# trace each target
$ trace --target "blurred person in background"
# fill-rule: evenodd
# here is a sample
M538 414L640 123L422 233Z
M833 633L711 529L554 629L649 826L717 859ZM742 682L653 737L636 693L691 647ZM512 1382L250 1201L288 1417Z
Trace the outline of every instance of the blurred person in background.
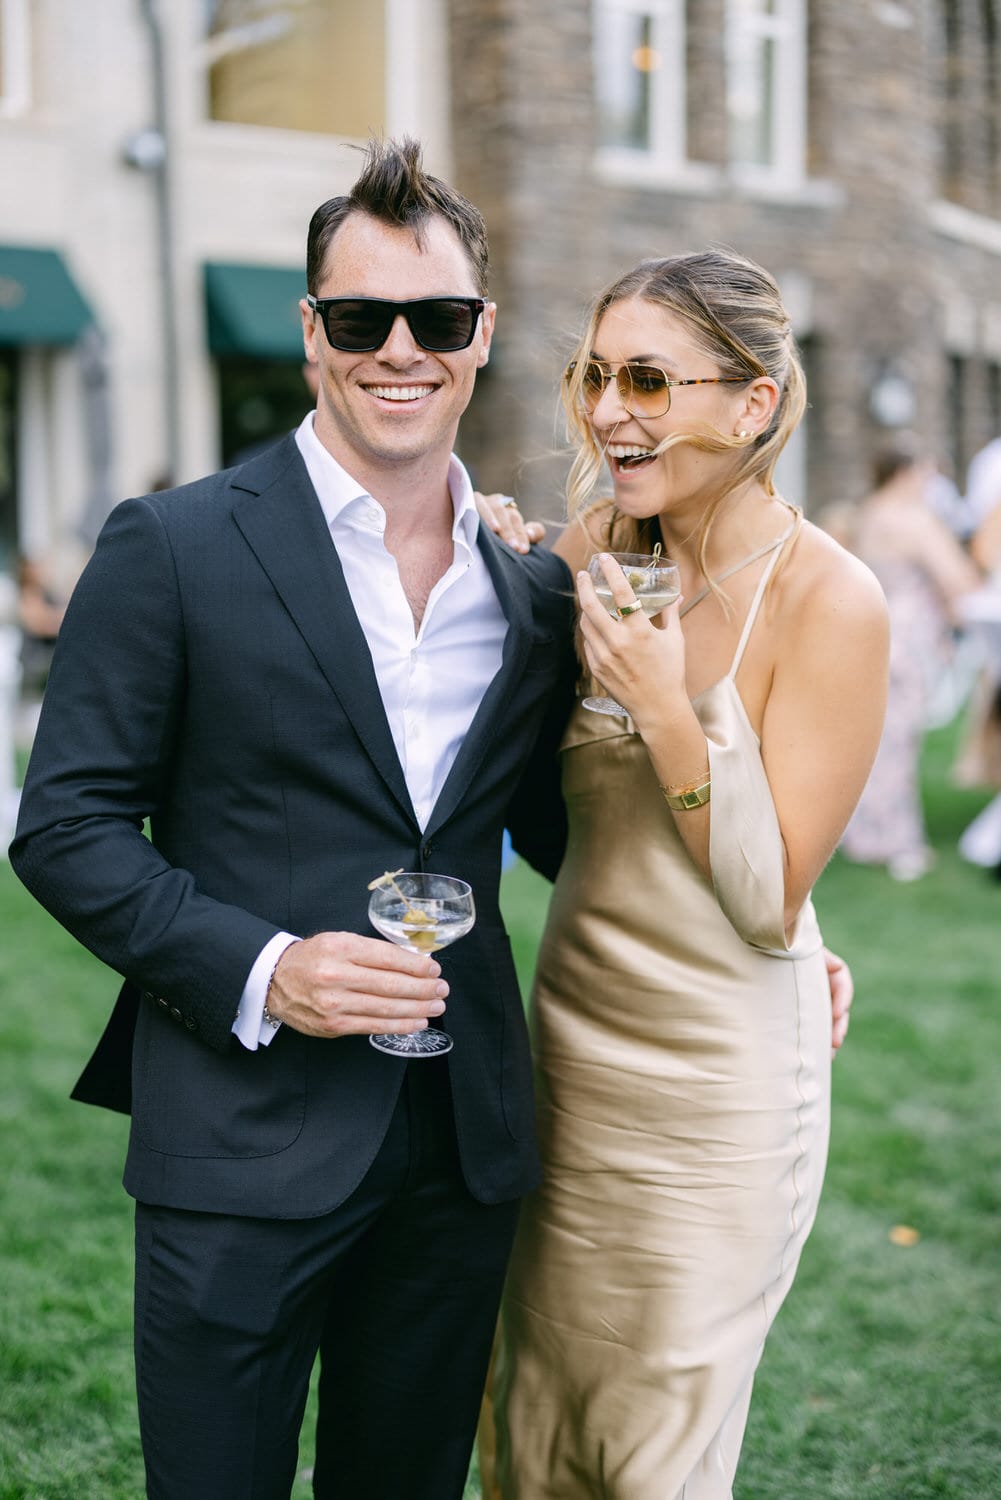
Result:
M1001 437L986 446L971 462L967 484L967 500L979 523L970 543L971 554L986 578L982 589L964 601L963 615L969 628L982 645L983 665L971 703L967 727L955 766L955 779L961 785L993 788L999 793L964 831L959 842L960 853L970 862L992 870L1001 878Z
M884 865L893 878L912 881L927 872L933 857L927 838L920 794L919 761L935 688L950 659L961 599L979 586L979 572L953 534L928 503L938 470L919 454L916 443L903 434L880 454L874 467L874 488L861 502L830 507L820 518L821 524L871 568L882 585L890 615L890 676L886 719L876 761L839 847L847 858L860 863Z
M992 591L1001 591L1001 487L992 506L985 507L979 524L971 539L971 555L982 570Z
M0 564L0 838L5 844L14 829L18 808L16 735L20 678L21 629L18 623L18 588L14 577Z
M33 699L40 698L44 692L59 631L65 613L66 599L50 576L49 571L41 560L22 555L18 558L16 572L17 594L17 619L21 634L22 694Z
M965 498L975 536L980 535L974 546L974 555L986 574L992 573L1001 563L1001 520L997 517L1001 509L1001 436L994 439L978 452L970 462L967 473ZM993 515L993 524L987 525Z

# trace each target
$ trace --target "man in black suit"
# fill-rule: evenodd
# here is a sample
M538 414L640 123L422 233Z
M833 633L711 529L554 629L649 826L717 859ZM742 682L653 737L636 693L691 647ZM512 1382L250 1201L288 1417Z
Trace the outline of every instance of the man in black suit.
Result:
M518 1200L537 1180L528 1043L497 891L504 820L520 820L540 868L555 869L563 840L558 806L527 763L537 741L543 764L565 714L572 679L570 579L562 563L541 549L522 559L478 525L467 475L452 454L458 423L490 347L495 308L486 298L486 235L476 208L422 169L416 144L373 146L353 193L318 208L308 232L305 354L319 375L318 407L286 441L251 462L180 489L124 502L110 518L65 617L10 856L23 881L72 933L125 978L116 1009L75 1096L132 1112L124 1185L136 1200L136 1367L148 1493L155 1500L277 1500L290 1494L311 1366L322 1359L314 1493L351 1500L459 1500ZM435 961L376 939L367 921L368 881L399 867L447 872L472 884L478 913L472 933ZM447 1058L403 1062L372 1049L369 1033L418 1031L445 1008L455 1047Z

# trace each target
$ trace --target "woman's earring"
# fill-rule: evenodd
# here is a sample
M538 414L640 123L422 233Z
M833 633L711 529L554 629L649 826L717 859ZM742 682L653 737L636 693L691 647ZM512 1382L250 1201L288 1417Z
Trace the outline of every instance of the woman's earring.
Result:
M746 429L740 429L737 435L739 439L748 439L751 435L750 431Z

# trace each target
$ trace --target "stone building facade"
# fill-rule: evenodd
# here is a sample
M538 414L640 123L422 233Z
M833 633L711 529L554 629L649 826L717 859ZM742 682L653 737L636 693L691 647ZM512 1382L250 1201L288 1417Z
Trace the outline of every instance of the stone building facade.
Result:
M763 262L780 278L806 356L812 408L782 473L782 488L811 507L864 490L874 453L894 423L916 427L961 482L970 453L1001 429L1001 0L169 0L0 0L0 569L16 551L39 556L68 534L89 540L113 501L166 475L190 480L291 424L304 402L298 317L305 226L316 203L348 187L358 167L354 145L371 132L420 136L430 169L454 180L485 210L493 249L493 292L500 309L494 349L463 430L462 451L481 487L515 489L534 513L559 516L566 461L555 390L589 295L641 257L727 243Z
M456 180L486 212L494 251L494 293L500 306L495 360L478 393L465 438L481 484L491 488L517 487L532 512L557 510L564 468L554 390L588 296L639 259L724 243L760 261L778 277L804 350L811 404L801 440L786 462L781 487L810 508L865 492L874 454L898 426L915 429L961 486L971 453L1001 430L1001 48L996 0L474 0L451 0L453 156Z

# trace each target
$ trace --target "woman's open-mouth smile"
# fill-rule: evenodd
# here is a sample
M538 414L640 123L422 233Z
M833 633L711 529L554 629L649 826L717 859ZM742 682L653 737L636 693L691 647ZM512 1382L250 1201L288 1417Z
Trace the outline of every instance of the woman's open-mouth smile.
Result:
M643 469L652 462L655 452L654 448L633 444L625 444L617 443L608 445L605 449L605 457L614 476L625 476Z

